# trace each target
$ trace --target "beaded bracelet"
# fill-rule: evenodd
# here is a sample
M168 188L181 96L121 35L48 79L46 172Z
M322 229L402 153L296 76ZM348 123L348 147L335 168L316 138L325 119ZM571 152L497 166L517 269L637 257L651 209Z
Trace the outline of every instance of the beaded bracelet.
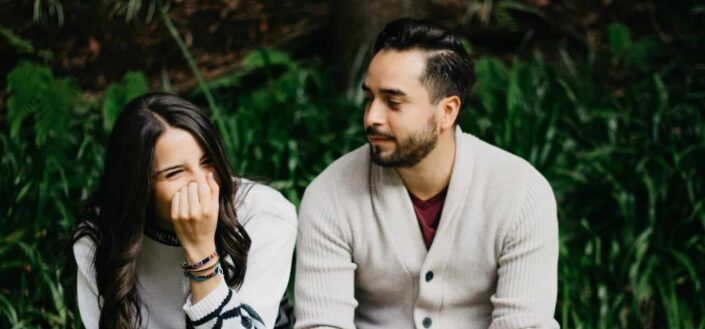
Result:
M219 263L219 259L217 256L215 259L216 261L212 263L212 264L205 267L200 268L196 270L186 270L184 271L189 272L193 274L203 273L207 271L213 270Z
M218 253L217 250L210 255L205 258L199 262L194 264L188 264L187 262L183 262L181 266L185 271L191 271L196 270L202 267L207 264L216 257L218 257Z
M187 271L183 272L185 273L183 274L191 280L198 282L202 282L221 274L223 274L223 272L222 268L219 262L216 266L214 271L210 273L203 275L195 275Z

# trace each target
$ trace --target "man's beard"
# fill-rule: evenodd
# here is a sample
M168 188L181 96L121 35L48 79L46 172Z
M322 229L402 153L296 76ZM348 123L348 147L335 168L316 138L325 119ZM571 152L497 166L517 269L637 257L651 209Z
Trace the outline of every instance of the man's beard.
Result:
M415 166L422 160L435 148L438 139L438 135L435 130L436 123L433 115L424 129L414 133L402 141L397 140L393 135L381 132L371 126L366 129L366 134L386 137L393 141L395 148L391 154L387 156L382 156L382 149L378 146L370 145L370 150L373 161L380 166L394 168L409 168Z

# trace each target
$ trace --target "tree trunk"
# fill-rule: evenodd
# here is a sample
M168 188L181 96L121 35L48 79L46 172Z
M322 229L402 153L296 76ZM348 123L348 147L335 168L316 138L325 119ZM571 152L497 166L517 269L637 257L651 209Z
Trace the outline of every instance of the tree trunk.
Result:
M377 35L388 22L401 17L427 18L430 10L430 0L384 0L370 1L348 0L329 0L330 15L329 54L328 58L334 69L334 81L339 89L355 90L359 88L358 84L371 55L371 49Z

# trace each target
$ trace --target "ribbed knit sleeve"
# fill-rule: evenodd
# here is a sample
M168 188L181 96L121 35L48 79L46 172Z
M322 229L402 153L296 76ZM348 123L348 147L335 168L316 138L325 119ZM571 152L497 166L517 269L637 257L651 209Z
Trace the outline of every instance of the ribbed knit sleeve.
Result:
M555 197L548 182L537 172L530 171L523 194L515 212L514 220L503 241L502 250L498 262L498 279L496 292L491 299L494 307L490 329L549 328L558 328L559 326L553 318L557 292L558 228Z
M220 284L203 299L195 305L191 304L190 295L183 308L194 328L199 329L222 328L232 328L265 329L263 321L256 312L249 305L241 303L239 296L235 291L227 286L223 278L219 278Z
M324 175L315 180L308 188L302 201L299 216L299 234L297 238L297 258L295 282L297 329L330 327L337 328L354 328L354 314L357 303L354 296L354 272L356 268L351 256L351 235L349 225L345 223L337 207L335 181Z

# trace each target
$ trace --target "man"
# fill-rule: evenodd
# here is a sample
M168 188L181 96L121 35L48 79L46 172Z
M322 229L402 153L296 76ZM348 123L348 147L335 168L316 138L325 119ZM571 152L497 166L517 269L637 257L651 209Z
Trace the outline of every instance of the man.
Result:
M362 88L367 98L364 122L369 143L335 161L310 184L305 193L300 210L296 276L296 304L297 328L533 328L558 328L553 318L557 291L558 235L555 198L547 181L527 162L461 131L456 122L461 107L467 103L474 78L472 62L459 41L446 30L423 21L402 19L388 24L378 37Z

